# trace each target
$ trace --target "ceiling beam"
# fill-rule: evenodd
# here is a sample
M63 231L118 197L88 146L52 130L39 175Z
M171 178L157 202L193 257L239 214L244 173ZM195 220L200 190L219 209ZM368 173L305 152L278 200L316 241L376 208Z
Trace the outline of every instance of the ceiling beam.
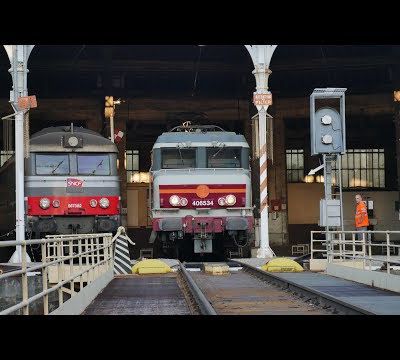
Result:
M282 60L278 58L272 60L271 68L274 73L278 72L295 71L312 71L334 69L364 69L377 67L394 65L398 63L396 57L392 56L372 56L368 57L349 57L298 59ZM122 60L112 59L112 71L119 72L136 72L140 73L153 72L194 72L196 63L184 61L126 60ZM45 59L44 61L31 63L29 68L31 73L38 72L68 72L72 71L87 72L102 72L104 69L104 62L94 60L79 60L72 63L69 61L50 61ZM250 63L245 63L207 62L203 61L200 65L199 72L235 72L251 74L252 67ZM4 70L7 66L4 64L0 70Z

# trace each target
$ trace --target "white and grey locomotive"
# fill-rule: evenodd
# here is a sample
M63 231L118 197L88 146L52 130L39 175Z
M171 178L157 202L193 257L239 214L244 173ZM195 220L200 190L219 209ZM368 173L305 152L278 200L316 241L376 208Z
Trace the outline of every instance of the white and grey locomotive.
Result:
M79 127L75 129L72 125L46 128L32 135L30 139L30 156L25 161L25 209L26 231L34 238L39 238L46 234L61 234L103 232L115 232L120 224L121 203L120 198L120 184L117 169L117 156L118 150L114 143L93 131ZM2 233L7 232L15 223L15 171L14 158L12 157L3 166L0 170L0 226Z
M154 246L158 255L177 256L184 259L191 254L225 254L230 250L234 251L239 247L249 249L249 245L253 238L254 224L250 168L249 163L249 146L243 135L225 131L218 126L180 126L159 136L153 147L151 175L152 179L151 198L151 210Z

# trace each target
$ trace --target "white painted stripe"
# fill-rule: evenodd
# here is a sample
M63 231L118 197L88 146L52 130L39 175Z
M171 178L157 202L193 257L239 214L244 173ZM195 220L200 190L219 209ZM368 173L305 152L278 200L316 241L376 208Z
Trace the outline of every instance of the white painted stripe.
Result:
M115 253L121 256L129 261L129 265L130 263L130 257L129 257L125 254L124 254L121 252L117 250L116 249Z
M122 246L118 244L115 245L116 250L117 248L121 250L122 251L127 252L129 255L129 248L128 248L124 246Z
M117 256L113 259L118 262L120 266L126 267L128 269L132 268L131 267L130 260L127 260L121 256Z
M267 162L267 155L265 153L261 156L260 160L260 164L265 164L263 163Z
M129 249L129 247L126 241L121 241L119 238L116 242L116 245L122 247L127 247L125 248Z
M119 274L123 273L126 274L126 271L124 269L123 270L121 266L114 262L114 271L118 273ZM115 268L118 267L120 270L119 271Z
M114 259L116 260L116 264L121 268L127 273L130 273L131 271L131 266L127 266L126 263L120 261L120 259L116 258L118 259Z

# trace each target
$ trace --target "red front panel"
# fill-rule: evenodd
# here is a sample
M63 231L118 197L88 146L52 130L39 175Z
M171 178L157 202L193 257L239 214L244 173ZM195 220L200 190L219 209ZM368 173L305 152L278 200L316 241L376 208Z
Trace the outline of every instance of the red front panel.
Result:
M159 185L160 199L160 208L173 208L170 203L169 200L172 195L177 195L186 198L188 202L187 206L177 206L177 208L187 209L202 208L208 208L219 209L229 207L244 207L246 204L246 184L234 184L226 185L219 184L215 185ZM236 196L236 204L232 206L220 206L218 203L218 199L232 194Z
M70 196L66 197L58 196L40 196L38 197L28 197L28 215L36 216L73 215L119 215L119 196ZM50 206L47 210L40 207L40 199L45 198L43 197L50 199ZM109 200L110 204L108 208L104 209L100 207L99 202L101 198L106 198ZM93 199L97 201L97 206L94 208L90 206L90 200ZM54 200L60 200L60 205L57 209L53 205Z

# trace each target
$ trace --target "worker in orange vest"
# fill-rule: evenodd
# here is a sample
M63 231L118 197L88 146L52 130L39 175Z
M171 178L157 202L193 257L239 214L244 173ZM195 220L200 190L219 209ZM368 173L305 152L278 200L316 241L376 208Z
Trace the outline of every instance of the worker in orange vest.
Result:
M363 236L362 232L368 231L367 230L368 225L369 227L369 222L367 210L367 207L360 194L357 194L355 198L357 204L356 207L355 222L356 230L358 231L357 236L358 241L359 240L363 240ZM365 234L365 240L367 240L367 236Z

